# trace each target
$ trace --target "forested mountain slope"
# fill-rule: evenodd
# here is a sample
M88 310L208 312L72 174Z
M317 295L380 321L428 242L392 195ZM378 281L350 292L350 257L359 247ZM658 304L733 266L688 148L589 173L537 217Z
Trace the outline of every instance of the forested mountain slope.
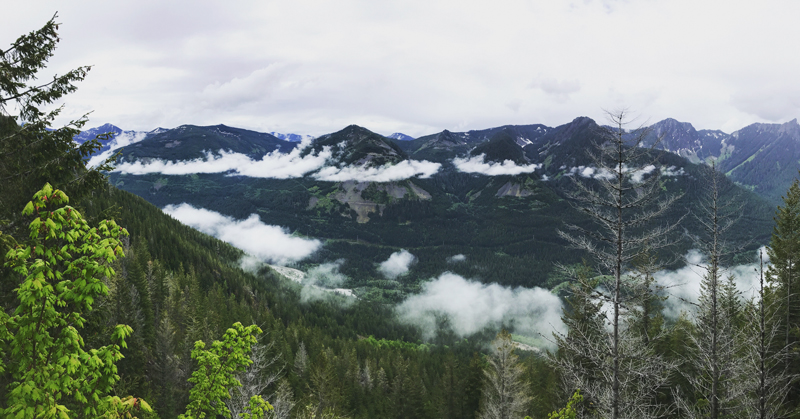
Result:
M342 272L349 277L347 286L363 296L397 302L407 293L416 291L420 283L447 270L489 283L528 287L546 284L556 263L578 264L586 256L566 246L556 233L567 223L586 225L587 219L572 207L567 196L575 178L591 180L595 173L589 153L602 128L589 118L579 118L566 125L546 129L539 126L509 127L499 130L473 148L471 159L485 158L481 164L499 164L508 159L530 169L528 174L465 173L454 159L476 134L454 135L453 146L436 146L440 157L449 156L434 174L387 181L370 181L356 175L348 180L329 181L311 172L282 179L241 175L233 172L168 175L157 172L144 174L113 172L110 177L112 184L141 196L159 207L186 203L243 220L256 213L265 224L281 226L298 236L326 240L320 251L299 263L302 268L343 259ZM363 165L372 171L407 164L429 164L407 157L421 152L406 145L423 139L395 143L363 128L352 126L340 132L318 138L292 162L299 167L324 150L333 150L323 166L337 170L337 179ZM685 194L664 221L676 220L693 209L704 189L700 167L668 152L656 157L663 166L664 194ZM734 239L755 247L767 241L774 209L757 195L725 182L726 193L736 195L745 207L746 222L735 228ZM387 283L376 266L403 248L419 258L408 275L398 279L399 284ZM165 159L186 148L211 150L215 143L203 144L202 137L182 138L172 135L180 144L164 150ZM682 255L690 245L686 240L670 251ZM461 254L467 258L467 263L450 264L449 257ZM689 216L685 228L689 231L697 227ZM523 135L534 140L521 141Z
M122 379L116 390L121 394L134 394L149 400L161 418L172 418L182 410L188 395L187 371L193 370L189 352L195 340L215 340L233 322L255 323L265 330L262 342L270 346L269 357L276 360L260 373L277 376L276 383L266 391L273 405L278 397L291 398L298 410L324 408L352 417L471 418L478 407L484 362L478 354L482 349L480 342L456 341L446 335L436 339L439 345L421 345L416 330L398 323L390 306L332 295L316 300L301 300L301 287L265 268L256 275L242 271L237 265L243 252L183 225L139 197L111 187L82 202L91 218L113 216L131 232L125 255L117 267L118 277L111 279L111 294L92 315L86 333L89 345L99 344L107 329L117 323L129 324L135 330L119 366ZM535 391L554 385L542 361L532 356L526 363L526 373L530 378ZM554 402L538 401L530 407L544 413L554 408ZM274 394L282 381L285 393Z

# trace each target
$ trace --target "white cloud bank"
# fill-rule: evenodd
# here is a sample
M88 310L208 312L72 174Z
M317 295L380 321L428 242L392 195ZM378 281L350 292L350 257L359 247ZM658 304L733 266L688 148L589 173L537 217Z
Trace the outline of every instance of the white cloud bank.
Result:
M453 163L459 171L467 173L477 173L490 176L509 175L516 175L524 173L531 173L540 168L542 164L518 165L510 160L506 160L502 163L490 162L485 162L485 154L466 158L457 158L453 159Z
M317 180L336 182L343 182L351 180L355 180L365 182L390 182L408 179L413 177L428 178L439 171L441 164L427 161L405 160L393 165L386 165L378 167L352 166L341 168L330 166L322 168L319 172L313 175Z
M612 172L605 168L597 168L590 166L579 166L570 168L569 172L565 174L567 176L578 175L584 178L612 180L616 175ZM630 177L632 183L643 183L645 176L652 174L655 170L656 166L651 164L640 168L632 169L624 165L622 169L623 173ZM676 168L676 166L660 167L661 176L670 177L685 175L684 168Z
M245 220L236 220L216 212L183 203L179 205L168 205L162 210L179 221L200 231L211 235L230 244L263 261L279 264L284 264L299 261L309 256L319 249L322 243L318 240L290 236L284 228L262 223L257 215L253 214Z
M416 261L416 257L405 249L402 249L401 251L391 254L389 258L380 264L378 268L379 272L389 279L395 279L399 276L406 274L409 270L411 265Z
M403 180L414 177L427 178L438 172L442 164L426 161L406 160L396 164L377 167L357 166L348 166L341 168L328 165L332 156L330 149L326 147L318 153L312 153L302 156L302 152L310 145L311 140L306 139L289 153L281 153L276 150L263 156L260 160L254 160L244 154L219 150L219 156L207 151L204 158L176 162L157 159L144 162L138 161L119 164L114 171L128 174L139 175L154 173L169 175L181 175L201 173L221 173L258 178L286 179L303 177L308 174L321 181L342 182L351 180L377 182L389 182Z
M327 147L317 154L311 153L301 156L304 149L310 145L310 140L306 140L289 153L282 153L276 150L263 156L260 160L254 160L243 154L220 150L218 157L209 151L204 158L185 161L172 162L158 159L145 162L138 161L119 164L114 171L129 174L139 175L151 173L161 173L167 175L181 175L201 173L227 173L250 177L283 179L300 177L322 168L331 156L331 151Z
M559 297L542 288L510 288L495 284L486 284L466 279L449 271L422 286L422 293L410 297L397 306L396 310L400 319L406 322L421 327L427 339L433 337L442 316L446 316L453 331L460 336L468 336L489 327L499 328L505 325L513 325L516 332L531 336L541 335L550 339L553 331L565 333L566 329L561 320L562 310L562 303Z

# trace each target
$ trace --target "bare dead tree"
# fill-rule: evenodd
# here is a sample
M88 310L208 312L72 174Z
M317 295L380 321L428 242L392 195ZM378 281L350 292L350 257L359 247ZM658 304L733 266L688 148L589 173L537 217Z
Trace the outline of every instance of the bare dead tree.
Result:
M531 399L527 390L527 384L523 379L524 370L522 364L518 362L518 358L514 353L514 346L510 334L503 329L491 343L492 352L488 358L488 369L484 370L484 381L480 411L478 415L478 419L498 419L519 418L523 416L525 407Z
M295 360L293 369L296 375L300 377L303 377L308 367L308 356L307 351L303 342L300 342L298 350L295 356Z
M230 398L224 402L233 416L239 418L241 413L249 412L249 402L252 397L258 395L266 396L265 399L273 399L272 397L265 394L265 391L276 382L282 374L284 368L273 368L280 358L280 355L272 355L273 341L267 344L259 343L252 346L250 358L251 357L252 362L245 371L236 376L242 386L229 389Z
M284 379L279 382L277 391L276 391L271 403L274 409L267 414L267 418L272 419L289 419L291 412L295 405L293 399L293 395L290 384Z
M722 198L722 174L717 171L713 160L704 180L706 191L700 202L700 213L695 217L701 228L697 233L689 236L708 261L694 265L704 271L701 293L695 313L695 332L690 336L693 346L688 361L693 372L684 374L694 394L708 403L694 403L688 400L686 395L675 393L679 406L690 417L706 417L713 419L732 414L742 414L743 387L739 383L742 359L737 352L736 338L737 332L731 313L721 297L726 287L721 280L727 258L733 254L734 250L724 237L741 215L741 208L732 197Z
M586 182L575 181L576 191L571 197L579 209L590 217L598 229L591 229L570 225L558 234L574 247L587 251L597 263L597 271L602 274L573 288L575 293L584 294L578 299L601 304L604 315L591 316L581 327L569 329L568 335L555 335L561 355L552 358L565 380L569 393L579 387L593 405L594 412L603 418L647 418L662 416L670 408L656 404L655 395L667 382L672 365L657 355L639 334L626 327L626 320L652 289L641 281L646 276L625 274L631 267L631 263L672 243L670 234L680 222L659 226L653 225L681 195L663 196L658 158L651 148L641 147L648 133L643 127L626 133L627 111L607 113L614 127L601 133L590 156L596 168L594 179Z

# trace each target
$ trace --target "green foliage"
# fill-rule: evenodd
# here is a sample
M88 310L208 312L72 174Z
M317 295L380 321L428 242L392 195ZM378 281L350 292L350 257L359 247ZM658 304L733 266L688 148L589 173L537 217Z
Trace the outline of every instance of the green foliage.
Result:
M222 400L229 398L228 388L241 385L235 377L236 372L244 371L246 367L252 363L249 357L251 346L257 342L255 335L261 333L261 329L254 325L245 327L238 322L226 331L222 341L214 341L210 349L206 350L204 341L197 341L191 355L197 362L197 367L189 381L195 385L190 392L190 401L185 414L181 415L180 419L201 419L209 416L222 415L227 418L231 417L230 412ZM271 410L272 406L266 402L257 394L250 399L250 413L243 417L247 419L263 417L265 412Z
M109 292L102 278L116 274L110 264L123 255L120 238L128 233L113 221L102 221L98 227L90 227L78 211L67 205L69 199L65 193L46 184L24 208L22 215L33 218L29 225L29 236L26 245L19 245L6 254L6 265L19 275L21 282L16 291L18 303L11 316L0 310L0 349L4 358L0 362L0 371L8 374L10 382L7 386L6 407L0 408L5 417L26 418L112 417L134 407L108 394L119 379L116 363L123 358L121 350L126 347L126 339L133 332L129 326L117 325L112 334L113 344L87 350L80 332L86 323L85 314L91 311L96 300ZM147 403L134 406L147 410Z
M400 340L392 340L382 339L378 340L373 337L375 336L370 336L362 341L366 342L378 348L385 348L402 349L416 351L429 351L432 345L426 344L416 344Z
M377 204L382 204L384 205L392 203L392 199L389 195L385 190L379 190L376 183L370 183L368 187L361 192L361 197L366 200L373 202Z
M554 411L548 415L548 419L576 419L577 415L577 411L575 406L583 401L583 397L580 393L580 389L578 389L572 396L565 407L558 411ZM525 417L528 419L531 417Z

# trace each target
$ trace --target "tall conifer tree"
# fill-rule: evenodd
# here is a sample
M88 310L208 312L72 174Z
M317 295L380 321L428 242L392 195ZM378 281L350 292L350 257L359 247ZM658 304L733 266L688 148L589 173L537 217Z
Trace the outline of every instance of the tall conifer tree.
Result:
M784 206L779 206L774 217L775 223L771 240L767 252L770 263L767 272L767 279L772 284L775 293L773 297L781 300L779 306L783 313L782 320L783 324L785 345L789 345L793 339L791 332L797 323L797 311L792 309L793 302L791 297L798 292L797 279L800 275L799 268L795 266L800 258L800 183L796 178L783 198Z
M796 296L800 290L798 279L800 275L800 267L796 266L800 258L800 182L796 178L783 198L783 206L779 206L774 217L775 223L770 243L767 252L770 264L767 270L766 275L770 288L767 294L768 306L774 312L769 316L772 321L777 323L784 337L776 342L782 343L782 348L772 348L777 351L785 350L792 353L798 339L798 328L800 312L796 307L798 301ZM788 374L798 374L797 363L790 362L791 357L784 357L785 369ZM796 382L791 388L787 400L794 401L800 393L800 388ZM791 402L796 407L798 402Z

